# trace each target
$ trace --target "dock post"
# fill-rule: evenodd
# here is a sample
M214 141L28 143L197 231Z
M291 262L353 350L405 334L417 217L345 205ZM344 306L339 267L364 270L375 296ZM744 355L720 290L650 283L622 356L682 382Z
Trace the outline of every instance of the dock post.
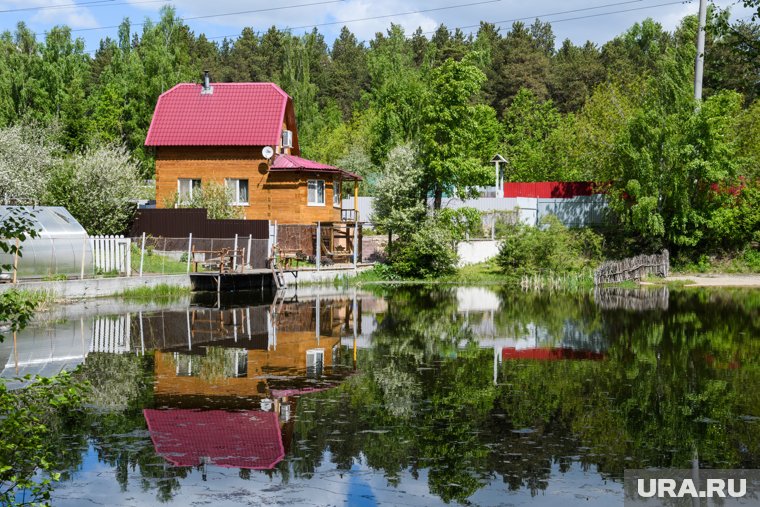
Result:
M233 267L232 265L233 271L234 272L235 272L237 268L238 246L238 234L235 234L234 242Z
M187 254L187 265L186 270L188 274L190 271L191 260L193 255L192 252L192 233L189 233L188 251Z
M246 264L250 269L251 267L251 262L250 258L251 256L252 238L252 234L249 234L247 252L246 260Z
M353 245L353 258L354 272L357 268L358 252L358 217L354 224Z
M144 256L145 248L146 234L144 231L142 234L141 246L140 263L139 272L139 276L142 277L143 275Z
M321 267L321 222L317 222L316 239L316 266L318 272Z

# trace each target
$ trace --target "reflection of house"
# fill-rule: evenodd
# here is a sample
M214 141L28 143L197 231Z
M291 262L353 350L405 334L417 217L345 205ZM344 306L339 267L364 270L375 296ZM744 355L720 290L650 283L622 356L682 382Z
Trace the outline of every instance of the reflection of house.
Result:
M143 317L143 339L149 348L155 347L155 395L160 396L182 396L221 397L225 396L264 397L289 377L300 383L332 374L340 355L340 336L343 329L351 323L352 304L346 301L284 303L283 305L225 309L192 309L185 312L163 312Z

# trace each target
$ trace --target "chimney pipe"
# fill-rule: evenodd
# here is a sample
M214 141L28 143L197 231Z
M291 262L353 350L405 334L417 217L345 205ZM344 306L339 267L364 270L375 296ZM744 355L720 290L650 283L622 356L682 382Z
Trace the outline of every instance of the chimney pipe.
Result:
M210 79L209 72L208 70L204 70L202 94L209 94L213 93L213 89L210 84Z

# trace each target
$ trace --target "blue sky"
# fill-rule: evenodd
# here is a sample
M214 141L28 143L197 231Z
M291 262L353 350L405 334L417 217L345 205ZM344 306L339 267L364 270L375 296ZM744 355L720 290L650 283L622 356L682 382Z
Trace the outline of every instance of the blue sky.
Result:
M698 0L679 2L673 0L448 0L444 1L422 0L284 0L276 3L264 0L179 0L169 3L164 0L0 0L0 28L11 30L22 20L43 37L44 31L57 24L69 24L84 41L88 50L96 49L99 39L117 34L115 28L97 28L116 25L126 16L136 23L142 22L146 17L157 20L159 8L168 3L174 5L180 17L214 16L186 20L194 31L220 40L225 36L236 36L245 25L263 31L273 24L283 28L293 28L295 33L303 33L316 24L328 41L332 41L344 23L362 40L372 39L374 33L386 29L392 21L402 25L409 33L420 26L426 31L433 31L441 22L450 27L462 27L467 32L476 30L479 20L494 22L504 21L502 29L507 30L513 19L526 18L527 22L536 17L552 23L558 42L567 37L578 44L590 40L600 44L620 33L635 22L651 17L670 29L674 28L683 16L698 11ZM738 0L715 0L716 5L731 7L734 18L747 18L752 12L744 8Z

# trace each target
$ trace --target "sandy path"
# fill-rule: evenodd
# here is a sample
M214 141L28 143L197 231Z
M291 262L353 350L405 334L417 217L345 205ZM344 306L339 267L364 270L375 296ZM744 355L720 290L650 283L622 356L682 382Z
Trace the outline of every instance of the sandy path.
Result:
M685 286L706 287L755 287L760 288L760 274L695 274L693 275L680 275L667 277L665 281L689 281L694 282Z

